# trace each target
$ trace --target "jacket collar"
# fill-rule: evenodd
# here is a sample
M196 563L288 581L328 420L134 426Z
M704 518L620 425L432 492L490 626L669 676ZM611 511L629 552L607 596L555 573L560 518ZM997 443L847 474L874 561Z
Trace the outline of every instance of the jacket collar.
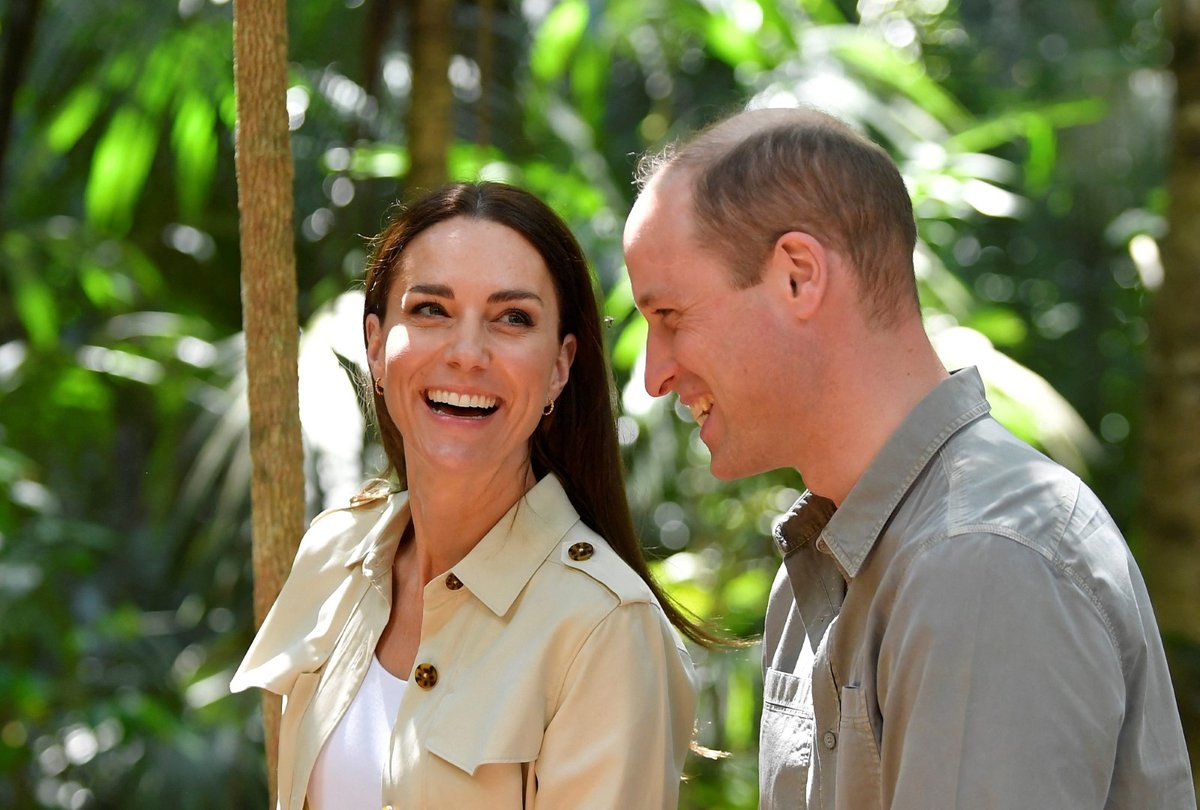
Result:
M539 567L579 518L557 477L549 473L523 496L452 570L468 589L496 615L504 615ZM392 495L376 522L345 561L348 568L361 565L365 576L379 586L390 570L404 528L411 518L407 491Z
M932 390L913 410L891 436L854 486L840 507L835 507L828 499L806 492L777 525L774 532L777 545L785 555L819 538L828 549L847 578L856 576L896 508L933 457L959 429L990 412L982 380L974 366L956 372Z
M505 614L537 570L579 518L557 477L549 473L529 490L453 569L454 574L498 617Z

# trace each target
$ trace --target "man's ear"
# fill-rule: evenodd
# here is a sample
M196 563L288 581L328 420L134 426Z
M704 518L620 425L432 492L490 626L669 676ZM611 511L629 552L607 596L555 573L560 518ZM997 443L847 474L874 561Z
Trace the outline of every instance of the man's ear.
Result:
M776 240L767 264L768 281L787 297L788 305L797 317L806 320L816 314L827 292L830 266L833 256L818 239L807 233L799 231L790 231L782 235Z

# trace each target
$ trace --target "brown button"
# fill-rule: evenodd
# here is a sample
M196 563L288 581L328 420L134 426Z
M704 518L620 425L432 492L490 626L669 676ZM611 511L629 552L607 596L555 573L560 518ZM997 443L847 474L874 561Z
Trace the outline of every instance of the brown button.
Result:
M462 581L454 574L450 572L445 579L445 586L450 590L457 590L463 587Z
M432 664L422 663L415 668L415 678L417 685L421 688L426 690L431 689L435 686L438 680L438 673L436 668Z
M572 545L568 550L568 556L575 561L584 561L589 559L593 556L594 550L593 546L589 543L585 542L579 542Z

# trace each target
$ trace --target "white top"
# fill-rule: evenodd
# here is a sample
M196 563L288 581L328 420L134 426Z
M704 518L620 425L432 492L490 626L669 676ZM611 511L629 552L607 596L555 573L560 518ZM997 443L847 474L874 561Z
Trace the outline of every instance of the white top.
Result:
M381 806L383 768L388 756L393 726L407 682L390 674L373 655L369 668L359 689L340 721L319 754L309 781L308 802L311 810L373 810Z

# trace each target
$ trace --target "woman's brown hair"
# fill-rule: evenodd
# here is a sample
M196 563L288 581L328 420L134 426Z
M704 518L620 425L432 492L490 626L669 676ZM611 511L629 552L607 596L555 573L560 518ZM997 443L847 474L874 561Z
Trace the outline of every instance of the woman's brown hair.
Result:
M603 341L596 295L583 251L566 224L546 204L525 190L499 183L454 183L432 191L400 210L374 242L365 282L364 333L367 316L374 314L383 322L389 291L400 269L405 248L421 233L436 224L457 217L494 222L517 232L539 252L552 278L560 305L560 338L573 333L578 344L568 381L555 403L553 413L544 418L531 438L531 462L537 478L554 472L583 521L605 539L617 553L649 586L672 624L693 641L708 646L719 639L683 613L661 590L649 571L630 516L616 431L614 388ZM373 401L383 448L400 487L407 486L402 436L389 417L382 396L375 392Z

